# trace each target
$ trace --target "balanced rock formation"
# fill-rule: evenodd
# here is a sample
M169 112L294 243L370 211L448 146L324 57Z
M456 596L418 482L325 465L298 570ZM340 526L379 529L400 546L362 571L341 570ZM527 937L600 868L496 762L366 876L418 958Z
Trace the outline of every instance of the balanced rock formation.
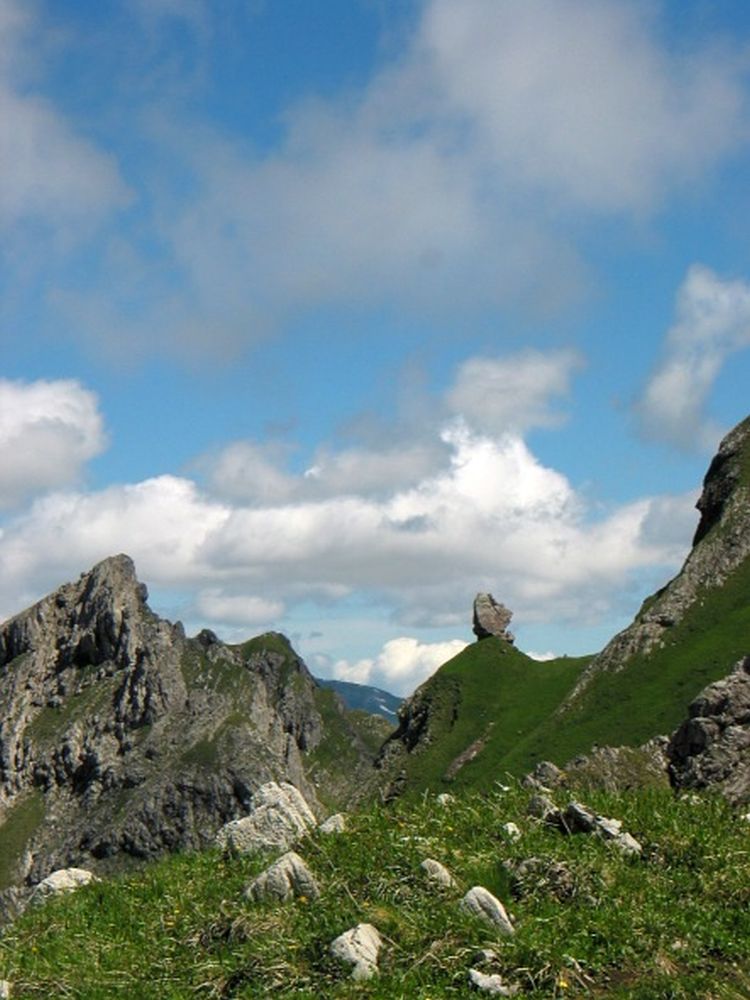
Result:
M219 826L248 813L258 788L271 781L292 783L316 809L316 786L341 803L369 770L373 755L359 734L356 717L346 712L334 693L321 690L285 638L274 632L239 645L226 645L207 629L191 640L180 625L159 618L148 608L146 587L138 581L131 559L123 554L107 559L0 627L0 883L0 917L21 906L18 886L32 887L57 868L113 869L122 855L143 860L174 849L197 849L210 845ZM315 754L330 739L350 755L332 784Z
M490 593L478 593L474 599L473 612L473 631L479 640L494 636L512 644L515 637L507 630L512 618L512 612L501 603L497 602Z

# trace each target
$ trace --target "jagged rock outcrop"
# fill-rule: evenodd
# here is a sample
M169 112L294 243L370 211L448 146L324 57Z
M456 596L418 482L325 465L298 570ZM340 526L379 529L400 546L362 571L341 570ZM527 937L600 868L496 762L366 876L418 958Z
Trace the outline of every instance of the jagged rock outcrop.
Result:
M643 606L632 624L614 637L601 653L594 657L565 703L570 706L599 673L623 669L630 658L637 654L648 654L668 641L670 630L682 620L686 613L705 592L722 586L750 555L750 470L747 465L750 454L750 416L724 437L704 479L702 493L696 505L701 514L691 550L679 574Z
M73 866L109 870L122 854L145 860L167 850L199 848L210 844L219 826L248 812L255 789L270 781L289 781L315 806L317 781L327 779L316 763L316 754L335 730L336 745L346 747L350 757L346 775L337 777L337 793L373 760L335 694L322 691L282 635L271 633L237 646L226 645L207 629L194 639L187 638L181 625L162 620L148 608L146 587L138 581L131 559L123 555L107 559L0 627L0 915L19 906L18 884L33 886L53 870ZM326 699L326 725L321 714L322 697Z
M288 783L268 782L253 794L252 809L248 815L225 824L218 832L215 841L216 846L227 854L236 855L252 854L273 848L287 849L316 826L316 817L298 789Z
M678 789L699 789L710 787L718 789L734 804L750 802L750 655L739 661L727 677L706 687L689 706L689 717L672 735L667 750L672 782Z
M473 610L473 632L479 640L494 636L512 644L515 637L507 630L512 618L512 612L501 603L497 602L491 593L478 593L474 599Z

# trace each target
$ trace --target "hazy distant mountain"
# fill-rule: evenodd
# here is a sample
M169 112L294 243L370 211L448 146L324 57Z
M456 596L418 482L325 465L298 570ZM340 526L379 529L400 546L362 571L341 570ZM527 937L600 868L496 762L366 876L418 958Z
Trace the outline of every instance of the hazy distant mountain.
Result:
M379 715L396 725L398 721L397 714L398 709L404 699L376 687L338 680L316 678L317 683L323 687L334 691L342 700L347 708L365 711L371 714Z

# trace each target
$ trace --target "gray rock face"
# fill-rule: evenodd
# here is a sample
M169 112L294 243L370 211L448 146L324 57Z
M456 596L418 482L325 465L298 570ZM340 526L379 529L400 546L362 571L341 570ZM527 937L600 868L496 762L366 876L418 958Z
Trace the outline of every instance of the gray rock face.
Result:
M514 935L514 928L503 905L495 896L482 886L475 886L468 891L461 901L461 907L465 910L497 928L499 932L507 936Z
M508 626L512 618L512 612L502 604L496 601L490 593L478 593L475 598L473 608L473 630L478 639L482 639L494 636L510 643L514 643L514 637L508 630Z
M274 848L287 849L316 826L315 816L302 795L292 784L269 782L257 790L253 796L251 812L246 816L224 825L216 835L215 843L218 848L232 855L247 855Z
M623 831L621 821L596 814L580 803L572 800L560 816L560 824L563 830L570 833L595 833L610 842L624 854L635 855L641 854L642 848L638 841L628 833Z
M245 892L245 896L252 901L275 900L285 902L293 898L305 897L309 899L317 899L320 894L318 883L304 861L297 853L290 851L285 854L250 884Z
M52 873L40 882L35 888L32 894L31 902L38 903L51 896L63 894L71 892L94 881L94 876L90 871L78 868L59 869Z
M270 781L291 782L315 806L315 786L308 777L309 755L327 734L318 706L319 690L308 670L283 637L274 632L239 646L227 646L206 630L194 639L186 638L182 626L160 619L148 608L146 588L137 580L132 560L122 555L108 559L0 626L0 823L20 817L30 834L12 859L14 886L31 886L56 869L73 866L113 868L122 854L143 860L173 849L199 849L210 845L218 827L247 813L257 788ZM372 761L343 709L330 723L354 755L361 749L361 770L368 770ZM12 885L0 893L0 915L15 913L23 901ZM356 782L357 763L330 794L346 794L345 781Z
M360 923L335 939L330 946L330 950L334 957L345 963L353 966L351 975L354 980L359 981L368 980L377 974L378 969L377 965L379 953L382 943L381 938L376 928L368 923Z
M667 752L673 784L679 789L699 789L711 786L716 787L731 801L738 804L750 802L750 655L738 662L727 677L706 687L689 706L689 717L676 731L671 738Z

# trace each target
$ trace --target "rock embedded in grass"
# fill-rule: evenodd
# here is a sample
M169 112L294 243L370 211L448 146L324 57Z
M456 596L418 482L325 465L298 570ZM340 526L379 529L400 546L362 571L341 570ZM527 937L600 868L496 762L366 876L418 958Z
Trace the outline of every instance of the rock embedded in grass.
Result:
M339 813L329 817L317 827L319 832L327 835L331 834L344 832L346 828L346 821L343 814Z
M39 903L52 896L71 892L95 880L95 878L91 872L85 869L73 867L54 871L36 886L31 897L31 903Z
M503 934L509 936L514 934L514 929L510 919L502 903L488 890L481 886L475 886L468 891L461 901L461 907L466 911L495 926Z
M10 1000L11 994L11 983L7 980L0 980L0 1000Z
M320 894L318 883L303 859L293 851L289 851L256 878L245 891L246 898L256 902L273 899L285 902L293 898L317 899Z
M450 889L456 887L456 881L446 867L436 860L429 858L422 861L420 866L429 881L436 886L446 889Z
M330 952L342 962L354 966L350 977L357 981L368 980L377 974L378 970L377 961L382 942L379 932L373 925L366 923L360 923L337 937L330 945Z
M499 974L486 974L472 968L469 972L469 979L471 984L479 991L492 995L510 997L515 996L518 992L518 986L505 984Z
M286 850L316 826L316 819L305 799L296 787L288 783L269 782L254 792L251 812L245 817L232 821L221 828L215 838L216 846L225 853L232 855L245 855L275 848Z

